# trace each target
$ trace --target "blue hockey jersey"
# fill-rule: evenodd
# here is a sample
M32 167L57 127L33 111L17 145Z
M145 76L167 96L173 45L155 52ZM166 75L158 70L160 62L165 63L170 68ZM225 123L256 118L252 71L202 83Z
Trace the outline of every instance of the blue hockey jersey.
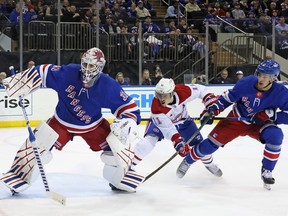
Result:
M71 64L59 66L50 64L36 66L36 67L42 79L42 83L43 87L52 88L58 93L58 103L56 107L55 116L58 121L67 127L72 129L72 131L82 133L90 130L96 127L98 123L103 119L102 115L101 108L108 108L118 118L132 118L139 124L141 120L139 108L133 99L125 93L119 83L105 74L101 73L99 77L95 82L93 86L89 88L85 88L82 86L81 75L81 64Z
M234 103L234 111L236 111L239 116L248 118L260 111L267 109L272 108L276 110L278 108L282 110L288 111L288 89L282 84L273 81L272 87L267 91L260 91L255 87L258 81L256 76L251 75L243 78L238 81L233 88L223 93L219 98L219 99L226 107Z

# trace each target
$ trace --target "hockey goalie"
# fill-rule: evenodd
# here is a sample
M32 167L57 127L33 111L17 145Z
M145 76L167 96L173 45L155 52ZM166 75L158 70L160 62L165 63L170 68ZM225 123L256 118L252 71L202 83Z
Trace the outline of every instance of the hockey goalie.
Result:
M81 64L71 64L59 66L51 64L47 64L39 65L5 79L4 84L8 94L11 97L24 97L41 87L50 88L57 92L58 101L54 115L47 122L47 124L43 123L37 127L35 132L37 147L39 150L41 159L48 162L51 157L51 150L56 149L60 151L76 136L80 136L88 145L92 151L103 151L101 158L104 163L103 175L109 182L111 187L130 192L134 192L139 184L143 181L144 177L131 170L130 171L131 160L134 156L132 143L138 138L137 126L141 120L140 112L138 107L134 100L128 95L116 81L102 72L105 65L105 59L104 54L99 48L91 48L85 52L81 58ZM37 175L35 167L35 158L31 149L31 144L27 139L17 153L11 169L1 177L1 182L14 192L21 192L29 187ZM110 125L108 121L102 115L102 108L110 109L111 113L115 115L115 121Z

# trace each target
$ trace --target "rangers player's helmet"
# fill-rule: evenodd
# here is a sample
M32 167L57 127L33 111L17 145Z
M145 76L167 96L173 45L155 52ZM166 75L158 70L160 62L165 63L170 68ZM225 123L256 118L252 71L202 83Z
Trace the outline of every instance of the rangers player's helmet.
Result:
M262 73L270 75L274 77L279 75L280 71L280 67L279 63L273 60L269 59L270 60L265 60L258 65L256 71L256 76L258 73Z
M95 80L102 71L105 65L106 61L104 55L104 53L98 48L91 48L84 53L81 59L81 63L82 79L83 84L89 86L93 85L93 84Z

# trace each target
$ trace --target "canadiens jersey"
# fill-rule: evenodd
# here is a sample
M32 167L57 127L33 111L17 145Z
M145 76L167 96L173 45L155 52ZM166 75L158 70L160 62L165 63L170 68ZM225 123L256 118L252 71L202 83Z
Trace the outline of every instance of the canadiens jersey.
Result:
M157 98L153 98L151 109L151 118L153 122L161 131L163 135L169 139L171 139L174 134L179 132L176 130L177 125L182 124L188 118L190 118L187 109L186 104L191 101L197 98L203 99L203 97L207 94L205 86L196 84L192 85L177 84L175 87L173 98L174 96L174 102L171 104L169 104L165 107L162 106Z
M57 92L58 97L58 101L55 112L55 117L59 122L67 127L71 132L80 133L86 132L97 127L102 118L101 108L108 108L118 118L132 118L139 124L141 120L139 108L133 99L125 93L121 86L115 80L100 72L99 78L95 82L93 86L89 88L83 88L81 78L81 64L71 64L59 66L47 64L36 67L42 79L42 83L43 87L52 88Z
M278 108L281 110L288 111L288 89L284 85L279 83L273 82L272 87L267 91L260 91L255 87L258 81L256 76L251 75L243 78L238 81L233 88L222 94L218 99L225 104L231 105L229 104L235 103L233 108L236 112L238 116L249 118L256 113L263 110L271 108L276 110Z

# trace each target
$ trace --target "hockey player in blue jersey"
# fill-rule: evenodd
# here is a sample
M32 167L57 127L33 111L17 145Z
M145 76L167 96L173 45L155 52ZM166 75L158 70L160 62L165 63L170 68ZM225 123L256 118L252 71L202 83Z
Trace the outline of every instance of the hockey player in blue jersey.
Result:
M261 175L265 188L270 189L275 180L272 176L272 172L275 167L281 152L281 146L283 138L283 131L275 124L283 123L287 123L287 113L284 112L288 110L288 89L280 83L274 82L279 74L280 70L280 66L275 60L265 60L258 65L254 75L248 76L238 81L232 89L224 92L214 104L207 106L204 112L211 113L216 116L229 106L234 104L232 111L228 114L227 118L220 121L210 133L207 139L200 143L193 146L190 152L184 159L179 166L177 170L177 175L181 178L185 175L191 164L205 156L213 153L220 147L224 147L227 143L240 136L250 136L265 145L262 162ZM275 112L276 108L282 110L281 115L285 120L275 121L276 116ZM231 120L232 117L239 117L246 119L242 121ZM201 117L208 118L207 113Z
M51 64L43 64L27 70L6 80L6 87L7 91L10 96L24 96L30 93L40 86L47 88L51 88L57 92L58 100L54 116L47 121L48 125L56 132L59 137L51 141L45 140L42 141L43 137L37 137L40 131L36 133L36 138L38 143L44 142L40 147L41 158L45 161L49 157L52 147L61 150L75 136L81 136L89 146L92 151L103 151L101 158L105 164L103 172L104 177L113 185L123 190L134 191L129 182L125 185L121 180L129 168L133 154L130 144L138 136L137 127L141 120L139 109L133 99L125 93L120 84L102 72L105 65L105 58L103 52L97 48L92 48L83 54L81 60L81 64L71 64L59 66ZM32 151L31 151L28 139L17 153L13 164L10 170L1 177L1 181L12 190L16 192L20 192L26 189L30 185L37 173ZM101 108L109 108L116 118L114 122L110 125L108 121L102 116ZM17 81L21 79L21 83Z

